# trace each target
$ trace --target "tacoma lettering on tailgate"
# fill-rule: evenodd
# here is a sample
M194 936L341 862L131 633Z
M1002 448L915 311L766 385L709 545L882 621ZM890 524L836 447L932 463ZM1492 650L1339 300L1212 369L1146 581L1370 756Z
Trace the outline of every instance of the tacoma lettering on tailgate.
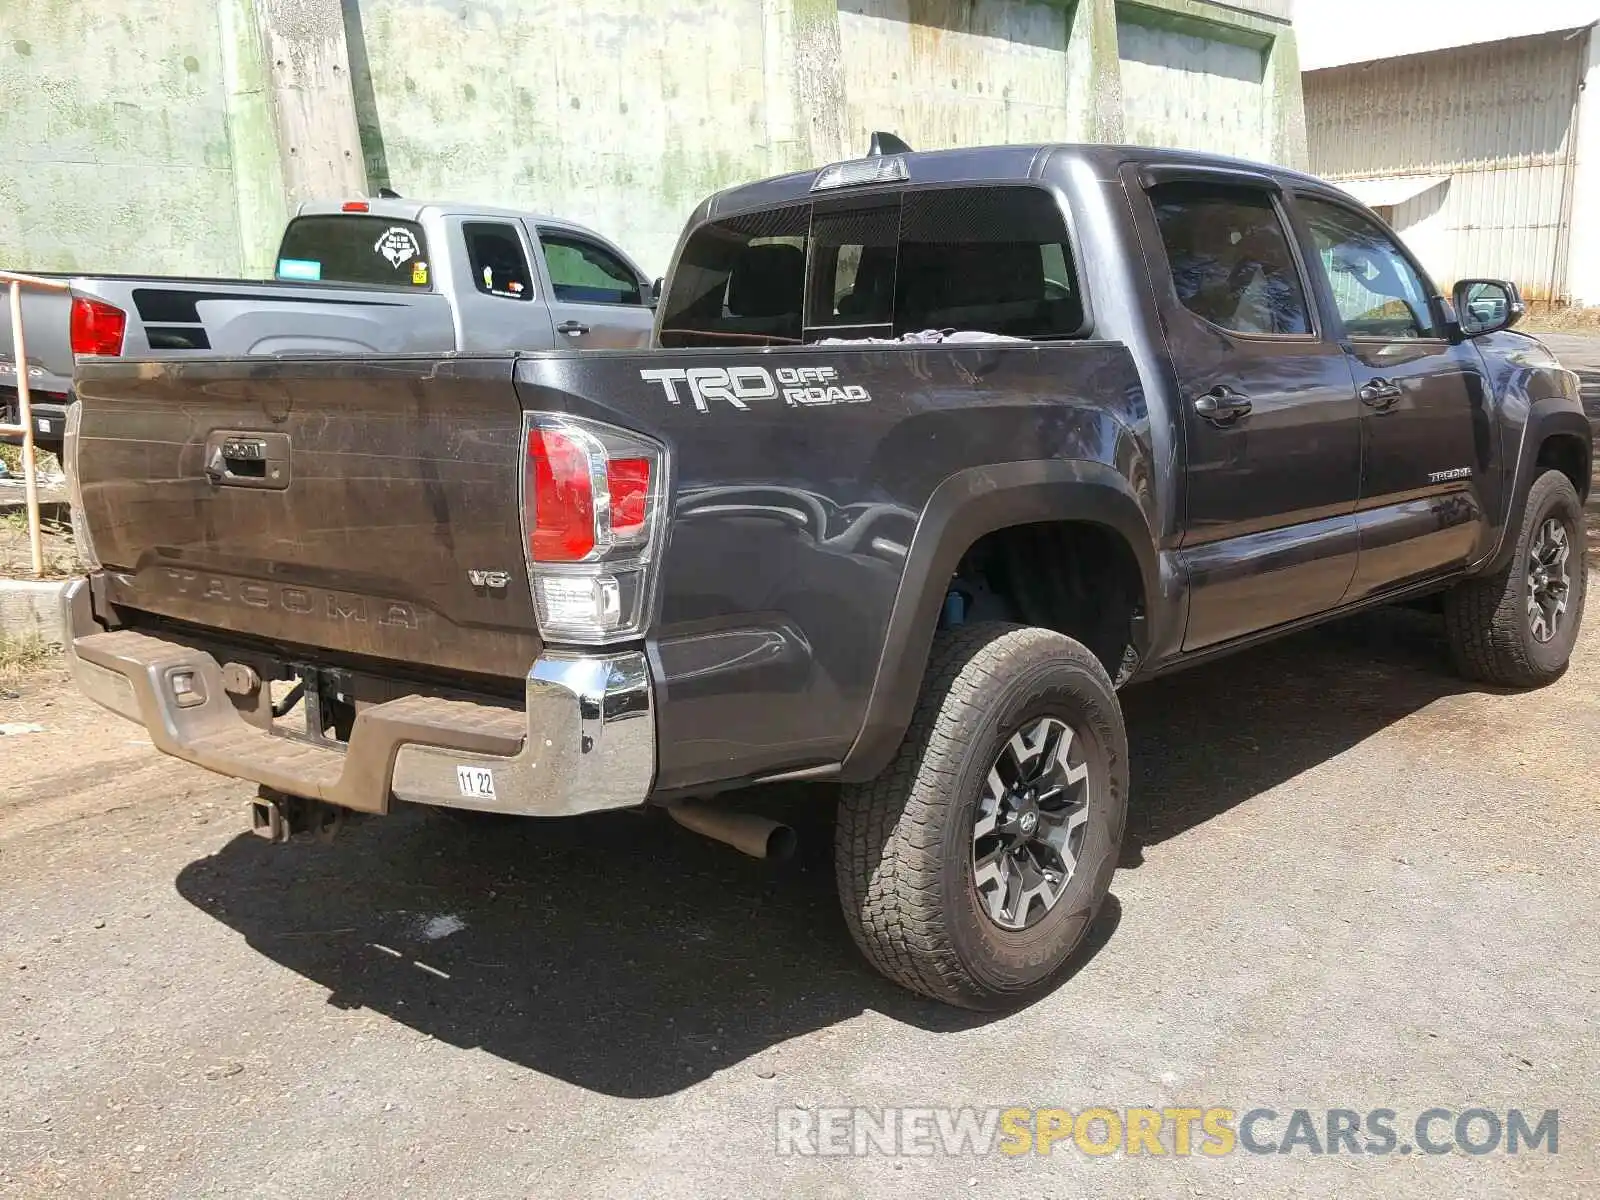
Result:
M347 622L372 623L382 626L416 629L419 623L417 612L410 604L285 584L269 584L165 567L164 572L178 594L218 603L262 609L275 609L294 614Z

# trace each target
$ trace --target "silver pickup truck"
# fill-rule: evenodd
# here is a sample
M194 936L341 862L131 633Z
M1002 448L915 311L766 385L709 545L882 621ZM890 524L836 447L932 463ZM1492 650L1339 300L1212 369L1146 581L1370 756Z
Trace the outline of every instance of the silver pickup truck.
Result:
M59 453L76 356L177 357L194 353L230 357L249 355L480 352L574 348L630 348L648 345L653 321L654 288L631 258L609 240L582 226L545 215L460 204L373 199L303 204L285 228L276 263L276 279L255 281L109 275L69 276L73 293L23 292L36 445ZM16 423L16 368L9 321L0 320L0 423Z

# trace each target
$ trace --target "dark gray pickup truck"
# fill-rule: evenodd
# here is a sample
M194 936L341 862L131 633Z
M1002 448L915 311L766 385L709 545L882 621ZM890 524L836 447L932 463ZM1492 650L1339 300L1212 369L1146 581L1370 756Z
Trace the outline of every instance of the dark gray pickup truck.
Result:
M1126 818L1130 772L1118 688L1373 605L1437 596L1461 671L1490 684L1530 688L1560 676L1574 644L1585 598L1583 515L1592 448L1575 381L1536 340L1509 331L1522 306L1511 284L1469 280L1446 300L1386 226L1320 180L1249 163L1137 148L1034 146L874 156L718 193L693 214L675 257L651 350L468 357L85 363L67 453L91 574L67 593L73 670L86 693L147 729L161 750L264 787L260 820L281 833L340 810L388 812L398 801L538 817L647 806L757 853L778 848L783 831L731 811L714 794L768 780L837 781L837 878L848 928L874 966L906 986L960 1006L1002 1007L1049 988L1108 894Z

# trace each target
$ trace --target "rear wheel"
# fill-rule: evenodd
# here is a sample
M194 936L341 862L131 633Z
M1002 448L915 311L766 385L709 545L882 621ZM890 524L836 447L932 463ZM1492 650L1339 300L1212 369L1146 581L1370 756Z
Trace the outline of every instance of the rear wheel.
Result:
M938 635L920 703L898 756L876 781L843 789L836 835L836 873L846 921L857 944L877 969L901 985L948 1003L985 1010L1023 1003L1048 990L1083 938L1109 889L1124 829L1128 783L1126 736L1116 695L1100 661L1083 645L1045 629L984 623Z
M1469 678L1505 687L1533 687L1551 683L1565 672L1579 632L1586 592L1585 526L1581 501L1571 481L1562 472L1551 470L1540 476L1529 491L1511 560L1500 573L1459 583L1445 595L1445 613L1452 654L1459 670Z

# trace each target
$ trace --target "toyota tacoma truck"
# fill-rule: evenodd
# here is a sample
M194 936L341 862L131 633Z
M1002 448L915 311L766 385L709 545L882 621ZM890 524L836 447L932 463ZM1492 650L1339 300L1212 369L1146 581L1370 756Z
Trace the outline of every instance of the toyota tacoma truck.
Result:
M645 346L651 338L653 291L641 270L618 246L585 227L549 216L473 205L413 201L392 197L302 204L284 230L273 281L121 276L69 276L73 293L23 291L35 441L40 449L60 453L75 356L137 358L312 353L480 352L531 349ZM0 424L17 424L16 367L10 324L0 316Z
M160 750L264 788L259 820L291 829L330 812L386 813L403 803L539 817L654 807L759 855L784 839L717 793L778 780L837 783L836 878L848 930L875 968L909 988L955 1005L1002 1008L1050 988L1108 895L1131 797L1119 689L1371 606L1436 597L1459 670L1491 686L1536 688L1565 671L1585 604L1583 511L1593 451L1575 380L1537 341L1510 330L1522 306L1511 283L1468 279L1447 300L1389 228L1348 196L1316 178L1232 160L1138 148L1045 145L877 155L719 192L692 213L667 278L652 349L585 353L84 362L68 463L89 574L65 593L71 664L84 692L147 730Z

